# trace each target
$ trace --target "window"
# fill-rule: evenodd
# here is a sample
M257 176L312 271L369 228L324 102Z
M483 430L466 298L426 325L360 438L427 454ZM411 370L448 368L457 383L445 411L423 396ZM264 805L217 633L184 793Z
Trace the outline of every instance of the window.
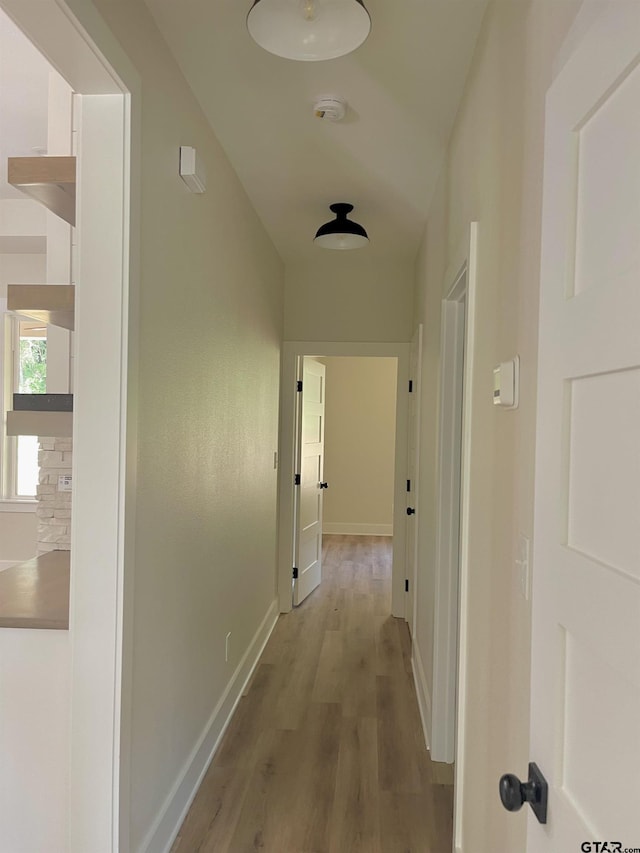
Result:
M46 393L46 374L47 332L46 327L36 321L20 320L6 313L3 317L4 344L2 348L3 386L3 412L12 408L13 393ZM38 457L38 438L34 436L7 437L5 433L2 445L1 463L2 481L2 498L10 500L28 500L36 495L39 474Z

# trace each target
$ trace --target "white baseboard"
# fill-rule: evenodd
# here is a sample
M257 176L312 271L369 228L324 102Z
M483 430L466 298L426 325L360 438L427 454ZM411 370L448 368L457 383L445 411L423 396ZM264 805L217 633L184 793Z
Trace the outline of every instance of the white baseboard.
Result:
M330 534L354 535L393 536L393 524L375 524L353 523L337 523L327 522L323 524L323 533Z
M0 572L11 567L15 565L21 561L16 561L10 560L8 561L4 560L0 560Z
M411 662L423 731L426 747L430 752L430 746L429 733L431 725L431 699L425 675L424 668L419 649L417 644L414 639L412 646L412 653Z
M139 853L169 853L180 828L231 719L238 703L278 619L279 613L278 601L274 599L243 657L230 680L222 696L213 711L196 745L181 771L150 829L139 848Z

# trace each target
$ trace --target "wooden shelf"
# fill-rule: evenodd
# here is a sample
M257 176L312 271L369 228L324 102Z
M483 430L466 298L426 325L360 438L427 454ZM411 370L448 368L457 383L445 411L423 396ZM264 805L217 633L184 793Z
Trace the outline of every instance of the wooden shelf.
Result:
M73 331L75 327L74 315L75 299L75 289L73 285L12 284L7 286L7 309L26 317Z
M13 436L28 435L54 437L70 437L73 433L73 412L30 411L7 411L7 436Z
M25 628L67 630L69 625L70 551L52 551L0 572L0 628Z
M8 183L44 204L47 208L73 226L75 226L76 190L76 158L71 156L56 157L51 155L42 157L8 157Z

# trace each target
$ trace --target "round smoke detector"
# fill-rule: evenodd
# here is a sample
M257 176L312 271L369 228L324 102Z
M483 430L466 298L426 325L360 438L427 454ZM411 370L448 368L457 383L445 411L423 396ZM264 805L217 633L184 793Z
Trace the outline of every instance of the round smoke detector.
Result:
M335 96L324 96L318 98L314 105L314 114L318 118L335 122L341 121L345 117L347 105L346 101L342 98Z

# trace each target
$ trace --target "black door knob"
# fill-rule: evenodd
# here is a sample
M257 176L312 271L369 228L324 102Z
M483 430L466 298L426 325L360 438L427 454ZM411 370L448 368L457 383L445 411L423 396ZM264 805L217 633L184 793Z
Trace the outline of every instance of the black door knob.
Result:
M527 800L525 791L525 787L517 776L513 774L506 774L501 777L499 785L500 797L503 805L506 810L513 812L518 811Z
M416 513L416 512L415 508L407 507L406 512L407 515L410 516Z
M328 483L326 482L321 482L318 486L322 489L328 489Z
M529 763L529 780L523 784L515 774L505 774L500 778L499 787L500 799L505 809L511 812L518 811L526 801L530 804L539 822L545 825L547 813L548 783L535 763Z

